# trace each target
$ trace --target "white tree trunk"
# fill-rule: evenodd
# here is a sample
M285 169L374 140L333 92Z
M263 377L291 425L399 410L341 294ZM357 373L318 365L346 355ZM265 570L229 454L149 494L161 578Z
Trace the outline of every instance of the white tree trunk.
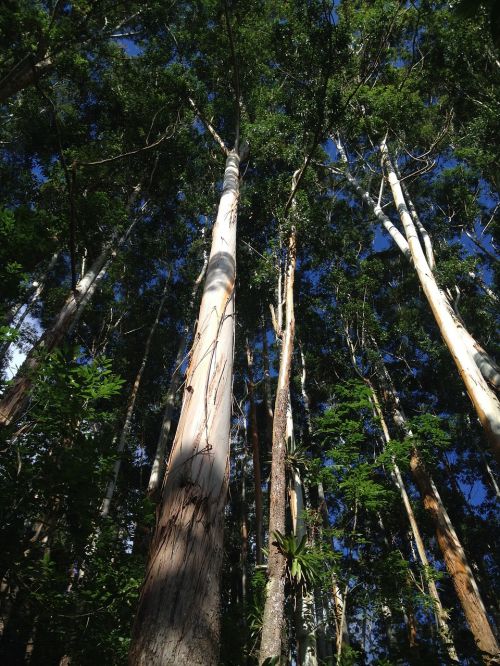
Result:
M166 453L168 440L170 433L175 406L177 393L181 384L182 375L181 370L185 358L190 327L190 323L187 322L184 326L176 357L174 363L174 368L169 387L166 400L159 437L149 479L147 492L149 496L154 497L158 495L165 472L166 462ZM208 263L208 257L205 256L203 266L194 284L189 305L188 318L191 317L195 299L200 285L205 275Z
M239 187L239 154L231 150L226 161L223 190L213 231L211 251L190 364L187 372L184 397L178 426L169 461L156 528L134 628L130 659L131 666L164 666L184 664L216 666L218 659L220 569L222 564L222 547L224 508L228 484L234 338L234 292L236 261L236 228Z
M402 222L416 272L443 338L449 349L476 410L479 419L487 435L496 458L500 461L500 403L487 384L468 346L464 340L464 329L458 320L445 296L437 284L426 258L418 237L416 229L407 207L399 179L390 158L386 144L382 142L381 149L383 162L387 170L388 177L395 204Z
M78 313L89 302L87 296L89 291L94 292L104 274L103 269L106 265L109 258L115 256L118 248L125 242L136 223L136 217L121 238L116 234L104 247L89 269L77 285L75 293L71 292L52 325L47 329L38 342L31 350L13 382L5 392L0 400L0 425L8 425L21 413L28 397L28 393L33 381L33 377L40 366L44 353L50 353L60 344Z

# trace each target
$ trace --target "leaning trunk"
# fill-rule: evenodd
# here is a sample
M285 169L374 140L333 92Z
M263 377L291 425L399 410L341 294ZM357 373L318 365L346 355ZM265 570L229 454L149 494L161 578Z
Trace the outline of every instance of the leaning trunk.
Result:
M71 292L67 298L65 303L52 325L43 335L30 352L15 378L0 400L0 425L6 426L19 416L25 405L35 374L40 366L44 355L50 353L61 344L75 318L90 299L89 294L93 294L104 274L103 268L107 264L108 260L116 254L116 250L126 241L136 222L135 219L121 238L114 237L103 249L90 268L77 285L75 292Z
M10 326L15 331L19 331L21 328L26 318L44 291L49 274L53 269L59 257L60 252L56 251L53 255L46 269L39 279L33 282L34 289L28 301L23 305L19 305L15 307ZM7 353L11 343L7 341L0 346L0 359L4 357Z
M468 624L484 662L488 665L499 663L500 655L499 648L489 622L486 611L478 587L468 563L463 549L435 485L427 471L416 449L411 453L410 466L416 480L423 499L424 506L431 516L435 526L437 539L448 571L463 609Z
M410 456L410 468L418 486L424 505L433 521L439 546L469 627L485 664L490 665L497 663L500 656L498 645L490 624L477 584L460 541L434 483L423 462L417 449L413 446ZM384 365L382 383L386 388L387 399L390 404L395 425L397 429L404 432L407 436L411 436L405 417L399 406L399 401L387 370Z
M234 323L234 290L236 259L236 229L240 157L236 151L231 151L227 158L222 196L213 232L212 245L191 360L186 377L184 398L179 422L169 461L157 523L133 632L130 662L133 666L164 666L182 664L200 664L216 666L219 654L219 584L222 556L224 508L228 482L229 442L231 415Z
M416 272L442 336L455 362L480 421L485 431L497 460L500 462L500 402L489 387L477 362L485 361L480 350L471 349L470 335L459 322L444 294L438 286L418 238L417 231L407 207L400 182L389 156L385 141L381 148L384 163L387 169L388 177L394 200L403 225Z
M422 536L411 505L400 469L394 460L393 463L393 480L399 491L407 516L423 570L429 593L433 601L437 624L440 637L449 659L453 663L458 663L458 657L447 621L448 615L442 605L435 581L429 576L430 566ZM365 380L371 391L374 412L380 422L386 444L390 443L390 434L375 390L370 380Z

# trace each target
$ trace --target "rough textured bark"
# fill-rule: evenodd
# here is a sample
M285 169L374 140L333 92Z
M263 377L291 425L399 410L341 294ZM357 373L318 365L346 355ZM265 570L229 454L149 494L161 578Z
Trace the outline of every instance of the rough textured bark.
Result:
M247 384L248 388L249 414L250 437L252 446L254 489L255 513L256 562L257 565L262 564L262 538L263 534L262 483L260 461L260 450L257 417L254 390L253 365L253 354L247 342L246 354L247 352L248 380Z
M498 664L500 659L500 651L488 619L486 611L475 580L466 558L465 554L435 485L427 471L417 451L413 451L410 461L410 466L416 480L423 499L424 506L433 518L437 539L456 592L462 606L469 627L485 664Z
M135 378L128 400L125 418L118 442L117 451L118 456L113 469L113 474L107 485L105 495L102 503L100 512L102 517L106 517L109 512L121 466L122 456L126 446L128 437L130 433L135 406L136 401L144 371L148 360L153 338L160 319L167 295L167 290L170 279L167 278L155 319L151 327L145 344L143 357Z
M60 345L78 313L89 301L88 293L92 295L104 273L103 269L110 257L114 256L117 250L127 239L136 223L137 217L121 237L115 235L104 247L89 269L79 282L74 293L69 294L62 308L52 325L47 329L38 342L31 350L15 378L0 400L0 425L6 426L19 416L25 406L32 383L34 375L40 366L44 355L51 352Z
M268 658L281 657L284 612L286 561L273 536L277 532L285 535L286 481L285 466L287 423L287 407L289 400L289 386L295 330L294 305L293 293L296 261L296 229L292 219L287 253L285 327L282 338L282 346L274 413L270 495L268 581L259 658L260 665ZM293 187L298 173L294 172Z
M182 334L174 364L174 368L169 387L166 400L159 437L149 479L147 492L150 497L157 499L160 491L165 472L167 445L171 429L175 406L177 393L180 387L182 377L181 368L185 359L190 326L186 323ZM200 285L205 275L208 263L208 258L206 255L203 266L195 282L193 287L189 309L189 316L191 316L196 296Z
M410 456L410 468L418 486L424 505L433 521L439 546L469 627L485 664L489 665L499 663L500 651L492 629L476 582L462 546L437 489L420 456L418 451L414 446ZM381 381L385 388L385 396L390 407L395 426L399 431L411 436L405 417L399 405L399 401L387 370L384 365Z
M395 204L402 222L416 272L442 336L453 358L495 455L500 463L500 403L487 384L475 359L475 355L471 351L470 344L465 341L464 336L471 337L460 323L444 294L438 286L422 249L412 217L408 210L401 185L389 155L385 142L381 144L382 159L386 169Z
M214 666L218 663L219 643L219 583L222 554L224 506L227 493L234 339L234 290L236 259L236 227L239 184L239 154L231 150L226 161L223 190L213 231L211 251L190 364L186 376L184 398L179 422L169 461L157 523L133 632L130 660L132 666L163 666L183 664Z

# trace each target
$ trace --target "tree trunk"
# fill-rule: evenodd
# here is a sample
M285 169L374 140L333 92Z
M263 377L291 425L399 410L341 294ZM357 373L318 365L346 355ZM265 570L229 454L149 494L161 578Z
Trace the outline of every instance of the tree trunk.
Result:
M149 356L152 340L160 319L167 295L167 288L169 284L169 277L167 277L160 302L155 319L150 329L148 337L145 346L142 360L134 381L127 405L125 420L120 436L117 449L118 458L115 462L112 477L108 483L100 511L101 517L106 517L109 512L121 466L122 460L122 455L125 449L130 431L137 397L143 375Z
M79 282L74 293L69 294L64 305L50 328L46 330L38 342L31 350L15 378L0 400L0 426L6 426L19 416L25 406L35 374L42 362L44 354L50 353L59 346L78 313L88 302L89 290L92 296L104 274L103 269L110 257L115 257L118 248L122 246L129 236L138 219L135 218L121 238L115 234L111 241L105 244L103 249L90 268Z
M465 553L435 485L424 464L417 449L413 447L410 456L410 468L416 480L424 505L433 521L439 546L469 627L485 664L489 666L498 662L500 654L497 642L493 632L476 582L467 560ZM383 376L380 381L386 388L386 396L390 406L396 428L411 437L411 431L407 426L405 417L399 405L399 401L387 369L382 364Z
M480 593L460 542L451 522L434 483L428 473L417 451L414 449L411 456L410 465L422 496L425 509L429 512L434 522L438 542L458 597L461 603L465 616L485 664L492 664L499 663L500 654L497 642L490 625Z
M247 384L248 388L250 437L252 445L253 463L254 492L255 508L255 526L256 548L256 565L262 565L262 546L263 524L262 482L261 475L259 438L256 408L254 390L253 365L253 355L247 341L247 347L246 347L248 370L248 380Z
M315 621L314 632L318 658L320 662L324 661L329 663L328 659L332 658L332 654L328 619L323 591L320 587L316 587L313 596L313 604ZM310 402L306 387L307 372L304 352L300 340L298 344L300 353L301 367L301 392L303 405L305 413L305 428L306 442L310 438L312 430ZM322 484L319 482L316 490L318 503L317 508L321 516L324 529L329 529L329 518ZM346 623L344 622L343 630L347 631Z
M399 491L408 518L420 561L423 568L426 582L430 595L433 600L437 624L441 640L451 662L458 663L458 657L447 621L448 615L442 605L435 581L428 574L430 566L427 556L423 540L406 490L401 472L397 464L393 461L393 476L394 482ZM369 380L365 380L371 391L372 395L372 402L375 414L380 422L386 444L390 442L390 434L379 402L378 397L372 384Z
M396 228L382 210L380 203L373 200L369 193L363 189L357 180L349 171L347 156L340 140L336 140L336 144L342 161L346 167L344 174L353 188L387 230L405 257L412 259L421 284L443 338L456 364L496 458L500 463L500 402L489 387L486 380L496 380L496 371L482 349L466 330L453 311L448 299L438 286L418 237L418 233L405 201L401 184L389 157L385 142L381 146L383 161L386 166L394 200L405 231L406 237ZM434 259L428 234L421 231L427 251L427 256L433 265ZM416 212L412 204L412 210L416 216Z
M147 494L154 499L158 500L162 482L165 473L167 444L169 438L176 401L177 393L181 384L182 375L181 368L185 359L189 333L190 325L186 323L182 334L174 364L174 369L169 386L159 437L148 484ZM199 287L205 275L208 263L208 257L205 256L203 266L194 284L190 301L188 318L191 318L195 300Z
M5 103L8 99L24 89L34 84L53 67L53 60L48 54L34 62L31 56L27 58L11 70L0 82L0 104Z
M14 329L14 331L19 331L28 314L30 313L33 306L40 297L44 290L48 276L54 267L59 257L60 252L56 251L53 255L46 269L40 277L39 279L33 282L34 289L26 304L16 306L11 322L10 327ZM3 358L7 353L11 343L9 342L5 342L0 347L0 358Z
M269 547L267 592L264 610L262 634L259 657L259 664L263 664L266 658L281 657L284 611L286 562L284 554L280 551L274 536L277 532L285 535L286 483L285 465L287 425L287 407L289 400L289 387L293 350L295 328L293 291L296 261L296 229L293 219L288 244L286 280L285 286L286 294L286 319L283 337L273 422L273 433L269 524ZM293 190L298 172L295 172L293 179Z
M407 207L400 182L390 158L386 144L383 142L381 148L383 162L387 170L389 182L397 210L404 228L412 259L420 282L443 338L449 349L476 410L479 419L485 431L497 460L500 462L500 403L485 381L477 361L485 361L479 351L473 352L471 348L470 335L459 322L446 297L437 284L420 243L414 223Z
M157 523L133 632L130 660L131 666L163 666L185 664L214 666L218 663L219 647L219 592L222 555L224 508L228 484L234 338L234 290L236 259L236 230L240 157L236 151L230 151L226 164L223 189L213 233L211 251L190 364L187 372L185 393L179 422L169 461Z
M315 615L314 598L312 591L301 587L296 597L296 610L295 614L296 632L298 647L297 653L299 666L317 666L316 623ZM290 484L290 506L293 531L298 544L307 535L307 531L304 516L305 504L304 489L299 470L295 468L292 473L292 478ZM291 453L295 450L294 426L291 406L289 397L287 416L287 439Z
M335 575L332 575L332 594L334 606L334 611L336 623L336 662L337 666L340 664L343 648L350 646L347 622L346 607L345 598L337 582Z
M245 449L241 463L241 489L240 496L241 518L241 550L240 559L241 581L241 598L244 618L246 615L247 585L248 539L248 517L247 510L246 487L246 451Z

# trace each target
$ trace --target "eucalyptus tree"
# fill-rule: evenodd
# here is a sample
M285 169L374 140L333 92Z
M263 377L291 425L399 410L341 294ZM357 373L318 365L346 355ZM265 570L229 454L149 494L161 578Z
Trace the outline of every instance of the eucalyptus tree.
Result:
M216 139L226 156L223 185L217 215L212 232L212 242L192 352L186 376L184 397L178 425L169 460L155 532L135 623L130 658L132 664L164 664L188 661L216 664L219 650L218 633L219 578L222 559L223 512L228 481L229 440L231 417L234 326L234 291L236 264L236 228L239 192L240 163L248 157L248 145L240 138L241 116L241 80L237 49L240 25L235 36L228 11L221 8L218 17L224 27L226 58L233 72L233 122L235 138L232 148L228 148L210 122L205 127ZM221 95L223 108L228 94L228 87L216 91Z

